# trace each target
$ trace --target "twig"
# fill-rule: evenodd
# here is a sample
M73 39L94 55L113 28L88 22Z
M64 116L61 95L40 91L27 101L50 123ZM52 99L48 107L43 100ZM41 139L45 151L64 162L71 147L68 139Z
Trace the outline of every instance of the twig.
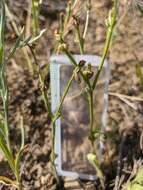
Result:
M142 151L143 149L143 130L140 137L140 147Z
M130 100L124 99L126 98L119 97L119 99L125 103L130 107L136 111L138 110L137 106L129 101Z
M115 96L119 98L123 98L128 99L132 101L139 101L143 102L143 98L140 97L130 96L123 94L110 92L109 93L110 96Z

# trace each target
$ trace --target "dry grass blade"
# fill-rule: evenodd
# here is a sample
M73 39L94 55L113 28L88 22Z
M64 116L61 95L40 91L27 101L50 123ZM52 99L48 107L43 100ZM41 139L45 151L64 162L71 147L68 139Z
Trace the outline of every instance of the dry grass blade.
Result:
M10 51L9 55L8 56L7 61L12 57L18 48L20 44L24 30L24 29L23 27L22 31L21 31L19 36L18 39L17 39L15 44Z
M10 185L15 187L18 188L18 185L16 181L11 180L11 179L4 176L0 176L0 183L2 183L6 185Z
M123 94L110 92L109 93L110 96L115 96L120 98L124 98L128 99L132 101L141 101L142 103L143 99L143 98L134 96L130 96Z

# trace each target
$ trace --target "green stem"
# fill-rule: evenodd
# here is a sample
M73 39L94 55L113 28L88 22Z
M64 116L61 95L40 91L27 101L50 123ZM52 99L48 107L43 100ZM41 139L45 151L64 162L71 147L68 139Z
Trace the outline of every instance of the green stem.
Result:
M41 87L41 91L43 99L46 109L49 114L50 118L52 118L52 115L50 103L48 99L47 93L45 89L45 86L44 81L42 75L40 71L40 68L39 71L39 79Z
M103 56L102 56L100 65L99 66L96 74L94 80L92 87L94 90L97 84L98 79L99 79L100 74L103 68L103 67L107 54L108 53L112 38L114 29L115 27L117 15L117 10L118 0L115 0L114 5L113 11L113 15L111 23L111 26L108 27L107 36L106 35L106 40L104 48Z
M74 71L75 71L77 67L74 69L74 70L72 75L67 84L61 99L60 102L60 103L55 114L52 119L52 145L51 160L52 164L54 173L58 183L58 180L59 182L57 175L56 168L54 164L55 158L56 160L55 149L55 136L56 122L59 117L61 113L61 109L66 96L68 93L71 85L74 79Z
M1 13L0 18L0 86L1 96L3 101L4 115L5 115L4 122L5 131L6 139L7 144L9 149L10 149L9 135L9 131L8 114L8 97L9 99L8 92L8 88L6 79L5 74L5 63L6 65L5 58L5 39L4 41L5 37L5 23L6 19L5 10L5 1L2 0L0 4Z
M9 134L9 126L8 115L8 97L6 97L7 100L5 101L4 102L4 106L2 107L4 107L5 121L5 129L6 139L7 145L10 151L11 151L10 145Z
M68 82L67 86L66 87L63 95L60 102L57 112L58 114L60 112L65 98L67 94L74 79L74 73L77 67L74 69L74 70L72 75Z
M39 22L38 18L39 14L39 0L32 0L32 6L33 20L33 26L34 36L37 36L39 31Z
M21 178L19 174L19 171L16 176L16 181L18 184L18 190L22 190L23 189L22 186Z
M31 46L28 46L34 59L34 61L36 65L38 68L39 81L40 83L41 89L40 87L41 91L43 100L44 101L45 107L50 117L51 118L52 118L52 114L49 100L48 99L48 98L45 85L44 80L42 76L42 73L38 64L37 58L36 57L35 52Z
M76 29L78 39L80 51L81 54L84 54L84 39L81 37L80 32L79 26L77 26Z
M94 125L94 114L93 99L93 91L91 90L88 95L89 103L89 108L90 122L90 128L89 126L90 130L90 135L92 138L93 134L94 128L93 129ZM90 139L92 147L94 153L94 139L93 141L91 137L91 141Z
M9 135L9 129L8 114L8 90L5 74L5 63L4 63L1 69L1 85L2 87L1 92L1 96L3 101L4 117L4 125L5 129L6 141L9 148L10 148Z

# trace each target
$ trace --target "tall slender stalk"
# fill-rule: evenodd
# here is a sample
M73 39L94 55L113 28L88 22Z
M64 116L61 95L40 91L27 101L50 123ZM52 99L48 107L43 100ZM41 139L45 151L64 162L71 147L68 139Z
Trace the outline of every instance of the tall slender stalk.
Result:
M47 89L45 85L44 78L42 75L42 73L40 69L40 67L37 60L35 53L35 52L31 46L28 46L30 50L33 57L35 63L37 67L37 70L40 84L42 96L45 106L46 109L48 113L50 118L52 119L52 114L49 99L48 101Z
M101 62L95 75L93 79L93 81L89 79L91 78L85 71L91 72L90 75L94 71L90 70L83 70L79 68L79 66L74 57L67 47L65 41L65 27L67 26L71 16L72 16L72 6L70 3L66 13L65 20L64 19L63 15L61 15L60 26L60 30L58 34L57 33L58 39L59 47L58 51L61 51L66 54L75 69L77 68L79 69L78 74L81 74L80 75L86 86L88 99L89 107L90 122L89 127L90 130L89 139L91 142L92 148L92 152L94 155L94 162L92 162L97 170L99 175L99 179L101 176L101 181L102 187L104 182L104 178L100 169L99 163L100 162L96 161L96 152L94 148L94 143L96 138L94 132L95 134L94 123L94 101L93 103L94 95L94 91L96 88L97 82L101 73L111 42L113 34L114 28L115 28L118 10L118 0L114 0L114 6L109 16L108 21L108 28L107 32L105 45L103 55L101 59ZM60 101L60 103L55 113L52 118L52 150L51 157L53 165L56 157L54 150L55 142L55 134L56 122L59 117L60 117L61 113L61 109L66 96L70 88L72 82L74 78L74 72L68 82L62 97ZM74 15L75 23L75 27L78 39L79 46L81 55L82 54L84 54L84 45L89 22L90 2L91 4L90 0L88 0L88 3L86 21L84 29L83 34L81 33L80 28L77 21L75 16Z
M94 127L93 129L94 125L94 116L93 95L94 95L93 92L94 90L91 85L90 80L83 75L82 70L80 73L85 83L88 87L87 98L88 96L89 113L90 118L89 127L90 131L89 138L91 142L92 150L94 153L94 140L93 135ZM85 26L84 27L83 35L81 35L80 28L78 23L79 22L75 20L76 24L75 25L78 39L80 51L81 54L84 54L85 50L84 46L87 32L89 23L89 18L91 7L91 1L89 0L87 0L86 9L87 9ZM70 59L71 61L72 55L70 55L67 51L66 53L67 55ZM76 61L72 60L73 63Z
M90 130L90 138L91 136L92 138L93 131L94 127L93 129L94 125L94 109L93 104L94 106L93 99L93 91L91 90L88 95L89 107L90 122L90 128L89 126ZM91 142L91 143L93 151L94 153L94 141L93 141L91 137Z
M66 86L60 101L60 103L57 109L55 114L53 115L52 120L52 147L51 156L51 160L53 168L54 173L58 183L59 183L59 179L57 175L56 168L54 163L56 158L55 151L55 137L56 123L57 119L61 116L61 111L63 104L64 101L68 93L72 83L74 79L74 72L76 71L77 67L76 67L73 72L73 73L68 82Z
M74 73L76 70L76 68L75 68L72 75L69 80L66 86L61 99L60 102L60 103L57 109L55 114L54 115L53 119L52 120L53 124L55 124L55 123L60 116L61 115L61 111L63 103L68 93L72 83L74 79ZM54 138L55 136L55 132L53 136Z
M107 21L107 27L108 27L107 31L106 40L103 53L100 64L99 66L93 82L92 88L95 89L100 75L103 68L104 63L108 53L112 38L114 29L116 25L117 18L118 12L118 6L119 0L114 0L114 6L110 13L109 12L109 17Z
M25 150L26 146L24 146L24 138L23 119L20 125L21 127L21 145L16 155L14 155L11 147L9 135L9 97L7 80L6 73L6 64L9 59L13 56L17 49L24 47L29 43L31 38L23 39L23 29L22 31L19 35L19 36L14 45L10 51L8 57L6 57L5 52L5 25L6 21L5 8L5 0L1 0L0 3L0 95L2 99L3 103L3 117L1 122L0 123L0 148L2 151L12 171L16 181L15 181L3 176L0 176L0 180L2 180L7 183L11 183L12 185L17 186L19 190L22 190L22 184L20 172L20 162L23 154ZM31 42L31 44L33 40L36 40L34 38Z
M114 6L112 10L109 14L109 17L107 23L108 28L107 32L105 45L104 47L104 51L102 56L101 61L96 74L94 78L93 83L91 86L91 91L89 95L89 99L90 117L90 138L89 138L91 142L93 151L93 154L89 154L88 157L88 158L92 165L96 168L97 174L98 178L99 177L102 188L104 189L104 177L100 168L99 160L97 158L96 153L94 149L94 143L96 139L94 136L93 119L93 112L94 114L93 105L93 94L94 90L96 90L97 83L100 75L102 71L103 67L107 54L108 53L112 38L114 29L116 24L117 17L118 11L118 1L120 0L115 0L114 2Z
M37 36L39 32L39 0L32 0L32 8L33 22L33 28L34 36Z
M4 37L5 29L5 5L3 0L1 3L1 10L0 27L0 31L1 29L0 34L0 81L1 91L0 89L2 100L3 100L4 116L5 119L4 120L5 125L4 123L5 130L6 140L8 147L10 147L9 136L9 131L8 114L8 100L9 102L8 90L6 78L5 73L5 51L4 53L5 45Z

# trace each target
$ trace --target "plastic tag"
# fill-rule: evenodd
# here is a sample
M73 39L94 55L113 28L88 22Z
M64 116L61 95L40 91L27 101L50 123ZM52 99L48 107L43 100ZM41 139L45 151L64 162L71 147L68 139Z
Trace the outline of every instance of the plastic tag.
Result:
M87 154L91 152L91 147L90 142L88 138L89 132L89 113L88 102L85 87L82 82L79 84L74 80L68 93L65 99L63 104L61 117L56 121L55 149L55 152L57 156L55 162L58 174L62 176L92 180L96 180L96 171L87 159ZM50 63L51 85L51 95L52 107L52 111L54 114L60 102L60 99L67 84L67 83L73 72L74 66L70 62L67 56L63 55L55 55L51 57ZM94 127L103 130L106 126L107 119L106 118L107 114L108 102L108 95L109 73L109 67L107 61L105 61L104 66L94 93ZM74 57L77 62L84 60L92 65L95 72L100 64L101 58L97 56L87 55L75 55Z

